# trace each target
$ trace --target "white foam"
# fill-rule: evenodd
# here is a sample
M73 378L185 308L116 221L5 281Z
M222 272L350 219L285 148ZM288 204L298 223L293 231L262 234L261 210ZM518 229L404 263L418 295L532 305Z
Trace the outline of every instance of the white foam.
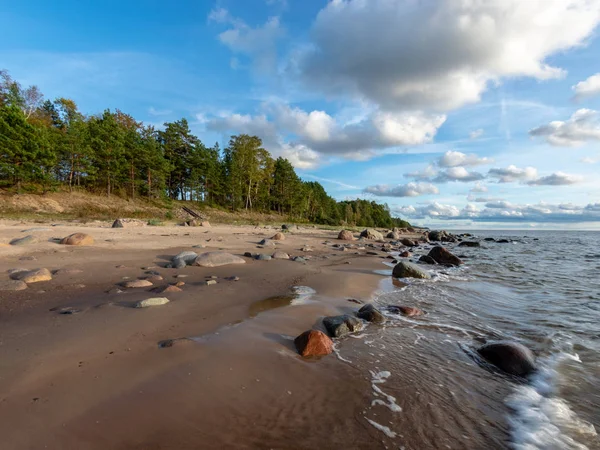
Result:
M386 399L387 403L382 400L378 399L373 400L372 406L377 405L381 405L385 406L393 412L401 412L402 408L396 403L396 398L384 392L377 384L384 384L391 375L391 372L387 371L382 371L378 372L370 371L372 378L371 382L372 388L376 396L380 395Z
M351 363L353 362L341 356L339 349L335 343L333 346L333 351L338 359L344 362Z
M593 438L598 435L593 425L579 418L564 399L557 397L554 392L554 387L559 376L557 369L561 362L567 359L580 362L579 356L561 353L542 362L539 371L533 378L530 385L523 385L516 388L515 392L506 399L506 404L515 412L508 418L512 428L513 447L518 450L557 449L588 450L587 446L575 440Z
M292 286L292 290L296 297L289 303L292 305L299 305L303 304L308 303L316 292L314 289L307 286Z
M389 427L382 425L370 419L366 418L365 418L372 426L380 431L384 432L387 436L391 438L395 438L397 435L397 433L393 432Z

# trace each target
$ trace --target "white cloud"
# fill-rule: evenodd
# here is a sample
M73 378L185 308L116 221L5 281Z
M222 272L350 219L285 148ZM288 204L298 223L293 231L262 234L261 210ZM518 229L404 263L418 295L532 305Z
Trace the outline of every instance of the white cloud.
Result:
M476 183L470 190L470 192L475 193L483 193L488 192L488 187L485 185L481 183Z
M475 130L470 132L469 134L469 138L472 140L478 139L480 137L484 134L484 130L480 128L480 129Z
M453 181L466 182L478 181L483 179L486 177L479 172L469 171L463 167L451 167L445 170L441 170L438 174L433 180L434 182L441 183L449 182Z
M150 107L148 111L148 114L152 116L163 116L171 114L173 112L170 110L158 110L153 107Z
M438 170L433 165L429 165L422 170L404 174L405 177L417 180L427 181L433 179L438 174Z
M577 84L571 87L574 92L574 100L579 101L591 97L596 96L600 94L600 73L596 73L585 80L577 83Z
M477 222L521 222L544 223L569 223L600 222L600 203L590 204L583 206L578 206L571 204L550 204L543 202L536 204L511 204L507 202L496 202L488 204L481 211L469 204L461 210L453 205L447 205L434 202L429 204L416 206L407 206L393 209L393 211L403 217L410 219L467 220Z
M520 182L526 182L535 180L538 176L537 168L527 167L522 169L510 164L507 168L493 168L489 170L488 177L497 179L499 183Z
M542 137L550 144L556 146L578 146L583 144L588 141L595 141L600 140L600 118L597 111L588 109L578 109L567 121L553 121L546 125L540 126L529 131L529 134L534 137Z
M529 185L534 185L539 186L544 185L557 186L566 185L570 185L578 183L582 181L582 176L568 174L561 172L557 172L550 175L539 178L528 182Z
M596 164L596 163L600 162L600 158L597 158L585 157L581 159L580 158L580 162L587 164Z
M481 157L481 158L474 154L467 154L457 151L447 151L443 156L438 159L437 164L441 167L473 166L493 163L492 159L485 157Z
M328 93L336 92L366 99L388 110L433 109L445 111L478 101L490 82L499 82L502 78L524 76L544 80L564 76L564 69L551 66L546 61L549 56L585 43L598 23L600 16L600 0L554 0L534 1L510 0L421 2L400 0L333 0L319 13L312 29L312 44L296 65L304 79Z
M429 183L419 183L421 182L414 183L413 182L403 185L390 186L388 185L376 185L365 188L363 192L378 196L399 197L413 197L430 194L438 194L439 192L437 187Z

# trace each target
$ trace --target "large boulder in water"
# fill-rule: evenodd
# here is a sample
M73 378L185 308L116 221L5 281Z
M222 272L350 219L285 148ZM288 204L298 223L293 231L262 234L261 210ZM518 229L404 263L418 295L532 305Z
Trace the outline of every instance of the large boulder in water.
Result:
M361 232L360 237L367 239L374 240L383 240L383 235L379 232L375 230L371 229L366 229Z
M323 319L323 323L328 332L330 336L335 337L340 337L349 333L361 330L363 326L361 321L354 317L349 315L341 315L337 316L328 316Z
M318 330L308 330L295 338L294 343L296 348L302 357L311 356L322 356L327 355L333 352L333 341L324 333Z
M60 243L64 245L73 245L80 246L93 245L94 241L93 237L84 233L74 233L62 239Z
M434 259L437 263L442 264L456 266L463 264L463 261L443 247L439 246L435 246L429 253L428 256Z
M354 240L354 237L352 232L348 230L341 230L339 234L338 235L338 239L343 240L350 240L350 241Z
M412 240L407 238L403 238L400 242L404 245L410 247L417 246L419 245L418 242Z
M519 376L526 376L536 370L535 356L529 349L521 344L514 342L500 341L485 344L477 349L477 352L487 361L509 374Z
M238 256L229 253L216 251L214 252L209 252L200 254L194 261L193 266L211 267L215 267L232 264L244 264L245 260Z
M419 262L425 263L426 264L435 265L438 263L433 258L427 255L423 255L419 258Z
M392 276L398 278L407 278L430 279L430 275L415 264L405 261L401 261L393 268Z

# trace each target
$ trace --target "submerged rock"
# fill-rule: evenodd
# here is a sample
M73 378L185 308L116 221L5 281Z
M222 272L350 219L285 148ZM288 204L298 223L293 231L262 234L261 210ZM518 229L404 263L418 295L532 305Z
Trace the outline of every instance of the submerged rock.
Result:
M137 308L143 308L147 307L165 305L163 304L169 303L169 300L165 297L157 297L153 298L150 298L137 302L135 306Z
M324 333L318 330L308 330L295 338L294 343L296 348L300 355L304 357L311 356L322 356L327 355L333 352L333 341Z
M48 281L52 279L52 276L49 270L45 268L41 268L39 269L23 271L19 271L11 274L10 277L14 280L18 280L28 284L37 282Z
M339 315L337 316L328 316L323 319L323 323L328 332L330 336L339 338L344 335L348 334L352 332L359 331L363 328L361 321L354 317L350 315Z
M415 264L404 261L400 261L393 269L392 276L398 278L410 278L425 279L429 279L432 277L430 275Z
M480 247L480 243L476 241L463 241L458 244L458 247Z
M60 242L61 244L66 245L84 246L89 245L93 245L94 241L93 237L87 234L83 233L75 233L63 238Z
M487 237L483 239L485 240L483 241L494 242L497 240L495 238L491 237Z
M399 254L400 257L408 258L412 256L412 255L409 251L405 251Z
M215 267L232 264L244 264L245 260L238 256L228 253L215 251L217 252L209 252L201 254L194 260L193 265L197 266L206 267Z
M394 314L398 314L410 317L423 315L424 313L422 310L414 307L403 306L389 305L387 308L388 311Z
M477 351L485 360L507 373L518 376L526 376L536 370L535 356L528 348L519 343L506 341L501 341L486 344L478 348Z
M338 235L338 239L343 240L350 240L350 241L354 240L354 237L352 232L348 230L341 230L339 234Z
M361 232L360 237L371 240L383 240L383 235L379 232L375 230L367 228Z
M435 246L437 247L432 248L428 255L429 256L434 259L437 263L441 264L457 266L463 264L462 260L450 252L446 248L439 246Z
M369 322L380 324L385 322L385 316L376 308L371 304L367 304L361 307L357 313L358 317Z

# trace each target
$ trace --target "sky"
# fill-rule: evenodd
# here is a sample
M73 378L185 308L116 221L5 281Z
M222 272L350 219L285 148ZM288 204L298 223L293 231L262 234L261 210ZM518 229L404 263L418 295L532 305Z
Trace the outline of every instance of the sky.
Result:
M196 135L207 145L217 142L224 148L232 134L256 134L274 156L288 157L304 180L319 181L337 200L363 198L387 203L394 215L420 225L445 228L600 229L600 0L310 0L122 1L84 2L73 0L15 2L0 0L0 66L24 85L38 85L47 98L66 97L74 99L84 113L94 114L117 108L155 126L185 117Z

